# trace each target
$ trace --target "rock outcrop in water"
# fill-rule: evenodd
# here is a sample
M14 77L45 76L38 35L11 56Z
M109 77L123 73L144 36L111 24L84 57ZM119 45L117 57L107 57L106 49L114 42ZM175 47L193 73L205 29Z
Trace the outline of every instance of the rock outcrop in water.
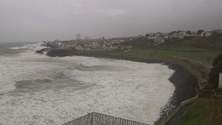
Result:
M43 48L45 49L38 50L37 49L35 53L40 54L44 54L42 53L47 52L51 49L47 48Z

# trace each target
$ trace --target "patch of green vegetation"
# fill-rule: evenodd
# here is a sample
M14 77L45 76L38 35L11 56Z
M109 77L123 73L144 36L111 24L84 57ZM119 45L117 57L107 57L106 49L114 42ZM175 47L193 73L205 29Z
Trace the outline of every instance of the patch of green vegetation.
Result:
M206 49L198 48L190 46L182 45L184 46L168 45L163 45L165 44L155 47L151 47L144 49L132 49L132 51L139 51L149 53L155 53L167 55L176 56L187 58L204 62L211 64L213 60L213 56L214 57L220 53L219 51L210 50Z
M199 98L187 109L189 110L186 110L182 117L183 119L180 125L207 125L206 122L207 115L209 114L209 110L208 112L207 109L206 104L209 105L210 101L209 99L203 98Z
M222 101L221 99L213 98L198 98L185 112L182 117L183 119L183 121L179 124L182 125L221 125L222 121L222 110L221 105L222 107Z
M208 82L206 85L207 86L203 89L210 90L218 87L218 85L214 84Z
M222 92L222 88L218 88L214 90L216 91L214 92Z
M216 43L222 43L222 36L221 36L217 38L215 42Z
M194 46L199 48L203 48L215 50L221 51L222 49L221 50L222 46L222 42L221 40L222 34L215 34L214 32L211 36L205 37L196 37L190 40L185 40L184 39L183 44Z

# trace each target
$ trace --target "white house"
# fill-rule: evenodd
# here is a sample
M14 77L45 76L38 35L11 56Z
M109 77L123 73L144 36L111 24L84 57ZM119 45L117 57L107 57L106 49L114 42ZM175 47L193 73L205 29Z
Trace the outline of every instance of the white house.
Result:
M77 50L83 50L82 46L78 45L74 48Z
M164 35L163 38L164 39L168 39L170 37L168 35Z
M158 38L154 39L154 46L156 46L165 42L162 38Z
M158 33L155 33L155 37L162 37L164 35L160 32L156 32Z
M174 33L170 35L170 38L177 37L177 33Z
M154 37L156 35L153 33L149 33L150 38L151 37Z
M194 36L191 32L191 34L186 33L185 36L186 37Z
M157 37L152 36L148 36L148 39L156 39Z
M179 39L183 39L185 36L186 32L182 31L180 31L177 35L177 36Z
M205 31L207 32L203 32L201 33L201 37L207 36L205 37L207 37L212 35L212 32L211 32Z

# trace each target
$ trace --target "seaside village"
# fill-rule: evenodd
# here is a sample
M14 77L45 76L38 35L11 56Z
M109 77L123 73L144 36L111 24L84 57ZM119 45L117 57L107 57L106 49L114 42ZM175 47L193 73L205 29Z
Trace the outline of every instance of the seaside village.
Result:
M181 31L183 30L168 32L170 33L163 33L159 32L153 33L148 33L145 35L140 35L133 37L121 37L111 38L107 39L103 37L98 39L90 39L88 36L84 38L86 39L81 39L81 34L77 34L76 36L76 40L64 40L62 41L58 40L58 39L52 42L48 42L42 41L45 42L41 45L46 46L51 48L60 49L68 49L83 50L98 49L117 50L117 49L122 50L125 52L127 52L133 47L130 45L122 45L120 44L126 41L131 41L141 39L148 39L151 41L150 46L157 46L165 42L166 39L176 38L183 39L187 37L194 37L199 36L204 37L211 36L213 33L220 34L222 33L222 30L218 29L218 30L209 31L199 30L197 32L193 31Z

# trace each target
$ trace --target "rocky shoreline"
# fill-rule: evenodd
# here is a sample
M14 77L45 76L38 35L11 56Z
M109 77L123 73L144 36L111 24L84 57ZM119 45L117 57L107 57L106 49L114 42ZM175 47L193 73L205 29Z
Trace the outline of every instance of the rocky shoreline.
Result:
M119 59L132 61L150 63L160 63L164 65L168 66L168 68L173 70L175 71L173 75L169 78L169 81L175 86L175 90L173 95L172 96L169 100L168 104L166 104L163 108L159 119L166 116L166 115L177 107L181 102L185 100L196 96L197 94L198 86L198 82L194 75L193 75L181 67L177 65L175 65L169 62L165 62L153 60L143 59L141 58L129 57L118 55L111 55L104 53L75 53L75 51L57 50L52 50L47 53L47 56L53 57L57 56L61 57L68 56L82 56L95 57L102 58Z

